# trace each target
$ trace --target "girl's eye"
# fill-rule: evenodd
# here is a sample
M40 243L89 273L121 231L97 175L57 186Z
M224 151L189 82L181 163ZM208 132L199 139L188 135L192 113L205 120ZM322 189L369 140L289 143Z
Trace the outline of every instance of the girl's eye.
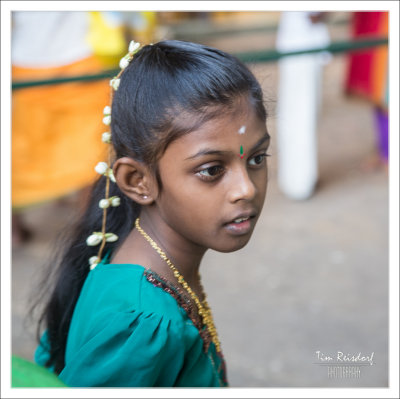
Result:
M249 160L249 165L253 166L257 166L261 165L266 157L270 155L266 153L262 153L255 156L250 159Z
M220 176L223 173L224 169L223 167L219 165L215 165L204 169L196 173L198 175L204 180L208 180L209 181L214 180Z

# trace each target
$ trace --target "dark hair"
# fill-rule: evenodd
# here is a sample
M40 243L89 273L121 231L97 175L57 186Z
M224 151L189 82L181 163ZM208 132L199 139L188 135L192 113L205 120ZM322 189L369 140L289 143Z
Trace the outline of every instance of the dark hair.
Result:
M152 168L161 186L157 165L157 161L170 143L179 137L190 132L202 123L224 112L232 112L240 99L246 99L261 120L266 120L266 112L263 101L262 91L259 84L247 67L234 57L222 51L199 44L171 40L145 46L139 51L121 75L120 85L113 98L111 130L116 159L126 155L140 161ZM52 263L52 268L56 267L55 282L39 322L38 333L42 324L46 326L50 347L50 357L46 366L52 366L57 374L63 369L65 364L64 357L68 332L73 312L82 287L89 271L88 259L97 254L97 249L86 245L86 238L94 231L101 231L102 211L98 206L98 202L104 195L105 178L101 177L95 184L85 213L75 228L59 259ZM140 212L140 206L128 198L121 192L116 184L111 184L109 196L118 195L121 199L121 205L116 208L109 208L107 219L107 230L117 234L120 244L132 229L134 221ZM112 252L118 243L106 243L105 252Z

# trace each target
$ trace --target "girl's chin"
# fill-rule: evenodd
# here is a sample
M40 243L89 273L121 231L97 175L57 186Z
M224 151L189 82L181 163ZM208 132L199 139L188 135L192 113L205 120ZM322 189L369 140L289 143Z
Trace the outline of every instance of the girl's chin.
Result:
M251 237L251 234L249 234L245 236L238 237L232 242L228 243L228 242L221 245L211 247L209 248L218 252L225 253L227 253L234 252L239 250L246 246L249 241Z

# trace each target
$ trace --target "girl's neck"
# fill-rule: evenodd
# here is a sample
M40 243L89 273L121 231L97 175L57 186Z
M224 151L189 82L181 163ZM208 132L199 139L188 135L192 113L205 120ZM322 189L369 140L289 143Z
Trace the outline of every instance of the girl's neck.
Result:
M199 247L178 234L163 222L159 216L145 210L142 210L140 218L140 226L163 251L199 298L202 299L201 284L199 280L199 267L206 248ZM177 284L177 281L172 270L160 255L137 229L133 229L123 244L116 252L111 263L133 263L140 264L147 268L149 268L172 283Z

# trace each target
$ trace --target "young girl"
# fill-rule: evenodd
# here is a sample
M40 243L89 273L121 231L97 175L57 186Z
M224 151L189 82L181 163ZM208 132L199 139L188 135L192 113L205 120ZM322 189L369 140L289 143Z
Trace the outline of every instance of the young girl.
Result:
M176 41L163 41L140 48L132 41L128 55L121 62L122 72L111 81L113 89L112 109L105 108L104 123L111 124L111 133L103 134L103 140L112 144L113 157L108 164L100 163L95 169L103 175L95 185L90 203L58 265L57 280L41 319L46 328L35 356L36 361L54 371L68 386L149 387L209 387L228 386L221 346L201 282L199 268L202 257L208 248L223 252L235 251L247 245L263 206L267 183L266 153L269 142L261 88L251 72L235 58L221 51L198 44Z

